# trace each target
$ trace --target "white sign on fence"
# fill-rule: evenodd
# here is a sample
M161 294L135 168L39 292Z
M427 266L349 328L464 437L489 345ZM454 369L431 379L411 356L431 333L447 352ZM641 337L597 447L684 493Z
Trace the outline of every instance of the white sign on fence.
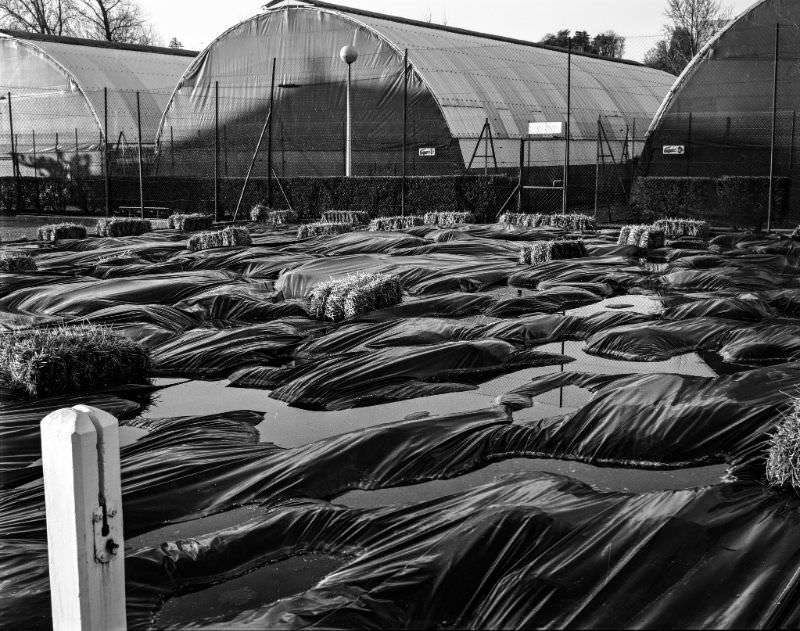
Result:
M418 153L420 157L432 157L436 155L436 149L433 147L429 148L419 148L419 149Z
M540 136L555 137L563 135L564 122L529 122L528 127L528 134L534 136Z
M685 145L664 145L662 149L664 155L685 155Z

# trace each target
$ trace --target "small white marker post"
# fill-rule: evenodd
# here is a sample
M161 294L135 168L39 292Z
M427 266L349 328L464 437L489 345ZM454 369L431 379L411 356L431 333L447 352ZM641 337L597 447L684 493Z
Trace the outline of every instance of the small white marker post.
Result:
M122 520L118 421L114 416L93 407L79 405L52 412L41 421L42 458L47 526L49 566L53 627L54 631L113 631L126 629L123 525Z

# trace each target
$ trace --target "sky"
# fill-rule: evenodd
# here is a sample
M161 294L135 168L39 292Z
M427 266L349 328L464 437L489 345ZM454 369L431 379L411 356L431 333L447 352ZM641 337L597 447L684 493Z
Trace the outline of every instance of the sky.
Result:
M626 37L625 58L641 61L646 53L663 35L665 0L495 0L491 3L484 0L339 0L328 0L342 5L415 19L447 24L451 26L538 42L545 34L562 29L587 30L591 35L612 29ZM201 50L227 28L259 12L264 1L254 0L139 0L165 44L175 36L186 48ZM723 5L731 9L734 17L753 4L755 0L723 0Z

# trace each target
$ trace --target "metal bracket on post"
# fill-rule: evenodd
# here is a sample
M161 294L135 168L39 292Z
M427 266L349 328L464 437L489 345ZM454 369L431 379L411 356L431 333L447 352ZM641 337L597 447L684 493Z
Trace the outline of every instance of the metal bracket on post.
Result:
M53 412L41 421L42 459L47 527L50 588L54 630L109 631L126 629L123 522L121 497L118 419L101 410L83 404Z

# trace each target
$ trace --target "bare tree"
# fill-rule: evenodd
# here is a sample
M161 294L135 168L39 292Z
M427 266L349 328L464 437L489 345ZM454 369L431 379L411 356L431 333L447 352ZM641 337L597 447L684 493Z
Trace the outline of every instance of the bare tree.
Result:
M665 16L672 21L664 27L665 39L660 41L645 55L645 63L678 74L702 48L730 19L730 10L722 6L721 0L667 0Z
M72 0L0 0L0 26L5 28L52 35L68 35L73 33L75 12Z
M98 39L123 43L152 44L157 36L145 17L140 6L133 0L76 0L76 9L81 19L81 31L84 36L91 39Z

